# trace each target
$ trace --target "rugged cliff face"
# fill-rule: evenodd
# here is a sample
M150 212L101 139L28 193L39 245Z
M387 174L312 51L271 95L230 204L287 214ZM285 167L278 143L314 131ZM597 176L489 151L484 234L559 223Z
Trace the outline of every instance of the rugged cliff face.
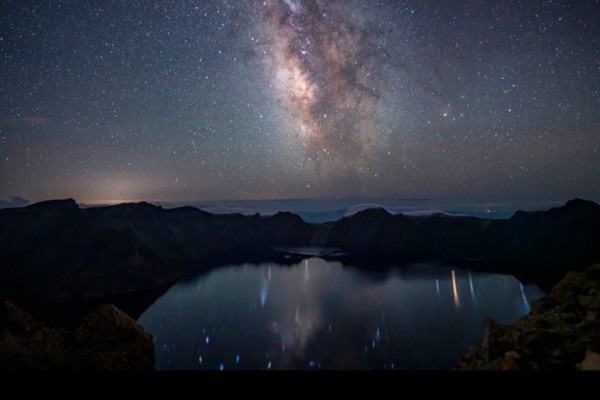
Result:
M468 260L479 260L482 267L513 274L524 280L542 280L548 289L560 279L567 270L584 268L600 260L600 231L596 227L600 222L600 206L592 202L578 199L567 202L564 206L544 212L518 212L510 219L494 220L466 217L450 217L443 215L423 217L411 217L400 215L391 215L382 209L365 211L331 224L327 232L319 236L319 244L346 247L369 253L371 259L378 255L387 260L423 261L430 260L461 262ZM478 267L478 263L471 263L471 267Z
M272 245L293 245L309 243L310 227L299 216L282 212L271 217L232 215L212 215L190 207L167 210L144 203L98 208L80 209L73 200L59 200L40 203L25 208L0 210L0 251L3 261L0 267L0 298L13 300L30 308L73 303L132 292L147 291L177 279L190 271L199 271L221 263L240 261L268 251Z
M532 303L530 313L522 317L513 325L499 325L492 319L487 320L483 343L480 347L471 347L468 353L457 362L455 369L487 370L533 370L566 369L600 370L600 264L596 264L583 272L570 272L554 287L549 295Z
M37 308L79 303L92 300L113 302L113 298L132 293L148 292L174 281L187 273L202 271L215 266L236 262L278 260L272 246L295 246L318 245L342 247L345 255L328 255L346 263L372 268L416 261L445 261L456 263L478 260L470 266L514 274L521 279L543 281L547 287L557 282L568 269L581 269L600 260L600 205L587 201L574 199L562 207L539 213L519 212L506 221L441 215L418 217L390 214L382 209L369 209L338 221L316 225L307 223L292 213L279 213L273 216L213 215L191 207L165 209L145 203L81 209L73 200L54 200L20 208L0 210L0 299L12 300L32 311Z
M39 322L10 302L3 302L0 306L0 369L24 370L53 369L128 370L149 370L154 368L154 349L151 336L129 316L112 305L103 305L96 308L86 316L75 330L69 330L51 327Z

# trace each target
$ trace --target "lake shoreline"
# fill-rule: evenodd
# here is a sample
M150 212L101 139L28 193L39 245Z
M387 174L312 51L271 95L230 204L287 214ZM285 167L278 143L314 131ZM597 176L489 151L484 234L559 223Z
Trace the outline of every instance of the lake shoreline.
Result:
M0 251L4 257L0 272L0 299L12 301L20 307L57 324L74 324L76 319L98 303L117 302L135 317L181 277L235 263L276 261L282 264L293 264L302 259L303 255L275 251L274 247L313 246L335 247L340 250L322 257L371 271L384 271L394 266L420 262L433 262L513 275L524 282L538 282L547 290L570 270L581 270L600 259L600 232L596 229L600 221L600 205L577 198L560 207L541 212L517 212L510 219L499 220L441 215L419 216L392 215L384 209L368 209L333 222L310 225L295 214L284 212L271 216L213 215L188 206L169 210L146 203L124 204L107 207L81 208L71 199L42 202L26 207L0 210Z
M466 348L462 341L476 341L482 335L484 316L491 315L505 322L512 322L529 310L529 302L543 294L537 287L525 287L512 276L472 271L453 266L425 263L373 271L311 256L290 266L272 262L231 265L183 278L173 286L137 320L154 337L159 369L189 369L218 370L222 364L224 369L369 369L418 370L448 369ZM259 361L267 356L267 363Z
M53 326L68 328L76 326L85 315L101 304L113 304L136 320L151 305L174 285L181 280L208 274L223 268L231 267L232 265L277 263L282 266L292 266L304 260L315 257L313 255L300 253L295 249L307 249L307 246L290 246L283 248L254 249L240 254L230 254L204 261L201 268L188 268L188 271L173 279L155 285L150 288L127 292L115 293L80 301L49 306L22 306L38 319ZM398 262L398 257L392 254L379 254L375 256L369 252L354 251L337 247L308 246L324 250L317 257L327 261L340 262L348 268L355 268L365 273L388 273L393 269L413 268L419 265L432 265L438 267L453 267L472 272L502 274L513 276L524 284L536 284L544 291L549 292L547 280L536 280L534 275L528 274L524 276L508 272L506 268L500 268L484 260L454 259L450 258L426 261L416 260L407 260L402 264Z

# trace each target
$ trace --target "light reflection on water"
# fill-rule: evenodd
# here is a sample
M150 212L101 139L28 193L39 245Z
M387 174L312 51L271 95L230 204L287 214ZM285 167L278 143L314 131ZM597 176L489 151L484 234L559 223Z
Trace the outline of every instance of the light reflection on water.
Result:
M543 294L537 287L525 287L511 275L484 274L434 265L417 265L375 274L345 267L339 263L312 258L290 267L268 264L224 267L201 276L180 281L150 307L138 320L154 338L158 369L208 369L213 370L252 369L447 369L471 344L481 344L485 317L491 316L501 323L510 323L529 311L529 302Z

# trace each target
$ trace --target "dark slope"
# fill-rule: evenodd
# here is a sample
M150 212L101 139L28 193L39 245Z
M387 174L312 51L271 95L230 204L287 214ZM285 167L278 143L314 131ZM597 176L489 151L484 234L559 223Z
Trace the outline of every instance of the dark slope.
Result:
M146 203L126 204L108 207L80 209L73 200L56 200L36 204L24 208L0 210L0 298L10 299L31 309L38 307L80 302L109 296L107 300L119 302L124 295L134 292L160 293L164 286L192 270L197 271L228 262L240 262L270 255L272 245L300 245L310 241L310 227L299 217L289 213L280 213L270 217L231 215L212 215L191 207L167 210ZM139 310L127 310L133 315Z
M77 304L90 300L121 298L144 293L151 299L171 282L191 271L200 271L226 263L250 261L275 260L279 255L272 250L273 246L321 245L340 247L348 251L341 261L369 268L393 265L414 261L448 261L454 263L479 260L469 266L512 273L523 279L544 281L548 285L555 283L570 269L582 269L600 260L600 205L584 200L572 200L562 207L535 213L518 212L508 220L490 220L471 217L449 217L441 214L427 217L392 215L382 209L369 209L338 221L316 225L307 223L292 213L279 213L270 217L233 215L214 215L189 207L166 210L146 203L126 204L107 207L80 209L73 200L53 200L21 208L0 210L0 298L13 300L28 309L66 304ZM146 302L141 303L138 311L142 311ZM136 310L125 309L135 316Z
M0 302L0 371L29 370L153 370L155 362L155 356L152 337L128 315L112 305L102 305L95 308L83 318L79 319L76 326L69 330L51 327L37 321L30 315L9 302Z
M547 296L532 302L530 314L521 317L512 325L500 325L491 318L487 319L483 342L481 346L472 346L465 355L458 360L454 368L468 370L600 370L600 321L597 316L600 305L600 264L596 264L581 272L571 271L556 285Z
M381 209L366 210L355 215L330 224L326 230L323 226L317 240L318 244L352 248L356 252L342 261L366 264L391 263L432 260L465 263L472 267L478 267L515 274L526 280L541 280L545 286L550 287L560 279L567 270L585 268L600 259L600 206L590 201L575 199L558 208L543 212L518 212L507 220L494 220L471 217L450 217L441 214L425 217L411 217L400 215L392 215ZM476 264L468 260L480 260Z

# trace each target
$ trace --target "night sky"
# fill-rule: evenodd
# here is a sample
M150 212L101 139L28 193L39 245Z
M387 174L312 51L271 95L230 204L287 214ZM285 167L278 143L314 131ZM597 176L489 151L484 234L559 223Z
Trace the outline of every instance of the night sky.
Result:
M227 199L338 198L403 198L426 197L480 201L563 201L577 196L600 202L600 2L596 0L564 1L399 1L312 0L118 1L45 1L3 0L0 4L0 199L20 196L31 201L71 197L86 203L129 201L189 201Z

